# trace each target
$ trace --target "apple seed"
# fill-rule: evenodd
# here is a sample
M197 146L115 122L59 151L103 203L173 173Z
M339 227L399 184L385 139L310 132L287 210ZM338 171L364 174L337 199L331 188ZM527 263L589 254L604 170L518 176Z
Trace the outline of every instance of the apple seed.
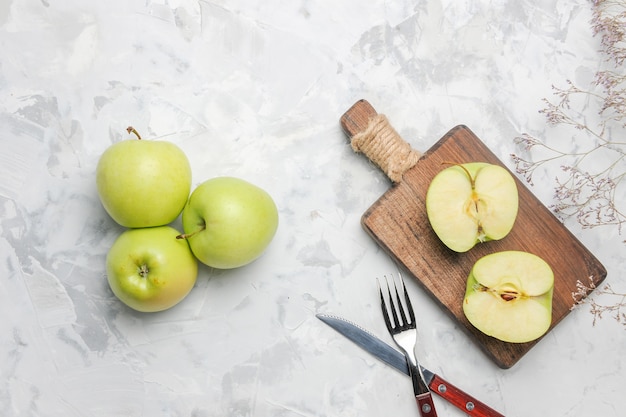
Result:
M500 294L500 296L503 300L508 302L516 299L520 296L519 295L517 292L513 291L504 291L504 292Z
M473 286L476 291L485 292L490 292L498 296L507 302L515 300L521 297L521 295L518 291L510 289L499 290L487 287L479 283Z

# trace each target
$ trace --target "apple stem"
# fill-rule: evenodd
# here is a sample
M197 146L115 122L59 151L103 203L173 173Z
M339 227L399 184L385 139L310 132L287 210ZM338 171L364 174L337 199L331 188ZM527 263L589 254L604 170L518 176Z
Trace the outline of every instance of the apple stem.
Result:
M202 231L206 229L206 225L205 224L201 224L199 229L191 233L183 233L176 236L176 239L187 239Z
M469 171L462 165L458 165L459 167L465 171L470 180L472 190L476 189L475 188L475 179L473 178L472 177Z
M465 171L470 180L472 190L476 189L475 188L475 181L472 177L469 171L461 164L449 161L442 161L441 164L444 165L452 165L457 166Z
M140 135L134 127L130 126L126 129L129 134L132 133L136 135L138 140L140 140L142 139Z

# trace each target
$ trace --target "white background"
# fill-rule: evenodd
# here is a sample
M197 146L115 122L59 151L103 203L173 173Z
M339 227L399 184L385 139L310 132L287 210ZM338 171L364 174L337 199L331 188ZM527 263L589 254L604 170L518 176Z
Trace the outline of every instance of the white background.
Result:
M570 132L551 129L539 111L553 84L564 86L567 79L587 85L601 62L599 39L591 34L591 2L570 0L526 1L384 1L300 1L4 0L0 5L0 313L0 413L4 416L195 416L417 416L410 380L364 353L314 317L321 311L347 317L389 341L378 307L375 278L396 271L393 263L360 228L360 215L391 186L389 180L363 156L354 154L339 126L339 118L357 99L368 99L415 149L425 151L456 124L466 124L513 170L510 154L522 152L513 139L526 131L565 148L579 146ZM94 174L99 155L114 142L128 138L126 126L134 125L144 138L172 140L188 154L193 170L193 186L215 176L232 175L254 182L272 194L280 210L279 232L263 257L240 270L218 271L203 267L192 294L177 307L159 314L140 314L127 309L110 293L103 269L107 250L123 230L106 215L96 195ZM618 417L624 413L626 335L624 327L609 316L595 323L587 305L575 310L510 370L498 369L413 281L408 284L420 321L418 354L425 365L508 416ZM605 265L612 288L626 292L624 239L615 228L582 229L574 220L565 224ZM553 188L560 171L557 163L537 172L532 190L546 205L553 204ZM439 398L435 398L440 417L464 415Z

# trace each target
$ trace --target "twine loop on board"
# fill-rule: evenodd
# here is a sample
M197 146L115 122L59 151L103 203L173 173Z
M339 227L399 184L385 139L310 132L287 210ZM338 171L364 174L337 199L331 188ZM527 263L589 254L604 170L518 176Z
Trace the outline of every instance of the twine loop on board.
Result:
M365 130L354 135L351 140L351 146L353 150L364 154L375 164L395 183L400 182L404 173L415 165L422 154L414 149L405 141L400 136L391 125L385 115L378 114L369 120L368 126Z

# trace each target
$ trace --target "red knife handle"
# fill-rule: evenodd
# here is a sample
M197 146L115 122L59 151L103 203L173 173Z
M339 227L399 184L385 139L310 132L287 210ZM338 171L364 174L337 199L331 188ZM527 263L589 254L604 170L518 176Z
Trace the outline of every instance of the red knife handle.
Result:
M504 416L483 403L477 400L471 396L443 379L437 375L435 375L429 385L430 389L452 404L459 409L465 412L468 416L485 417L504 417Z
M416 395L416 399L420 414L423 417L437 417L437 414L434 405L431 393L427 392L425 393Z

